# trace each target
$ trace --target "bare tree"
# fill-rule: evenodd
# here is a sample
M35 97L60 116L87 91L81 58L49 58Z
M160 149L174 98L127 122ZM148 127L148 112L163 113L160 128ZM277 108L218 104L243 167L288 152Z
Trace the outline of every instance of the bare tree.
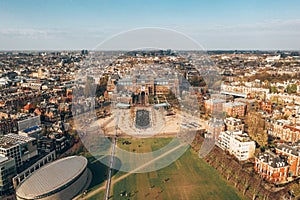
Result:
M267 193L265 195L264 193L263 200L268 200L269 199L269 195L271 194Z
M266 146L268 143L268 135L266 130L265 129L265 121L262 117L260 113L254 112L250 112L246 117L245 121L248 126L248 133L250 137L254 140L261 146Z
M235 183L235 187L237 187L238 183L240 183L240 171L236 171L234 174Z
M244 194L245 196L246 191L249 189L250 185L250 176L249 178L248 174L245 173L244 186L243 196Z
M226 170L227 178L226 176L227 182L229 180L232 175L232 169L231 168L227 168Z

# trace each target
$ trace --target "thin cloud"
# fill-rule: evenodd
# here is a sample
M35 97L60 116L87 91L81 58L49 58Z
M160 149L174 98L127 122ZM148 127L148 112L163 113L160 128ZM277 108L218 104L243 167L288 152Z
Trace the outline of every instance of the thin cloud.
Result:
M262 22L256 23L243 24L227 25L215 25L206 29L209 31L221 31L230 30L234 31L238 30L240 31L259 30L282 30L283 28L288 29L300 31L300 19L288 20L274 19L276 20L267 20Z
M25 28L15 29L10 28L6 29L0 29L0 37L6 37L20 39L54 39L81 38L92 37L90 38L104 37L109 33L106 31L94 29L89 29L73 30L67 29L69 30L57 29L39 29Z

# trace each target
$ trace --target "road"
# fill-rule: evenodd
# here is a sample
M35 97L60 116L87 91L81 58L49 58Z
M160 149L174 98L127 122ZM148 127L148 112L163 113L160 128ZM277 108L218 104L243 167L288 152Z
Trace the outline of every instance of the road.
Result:
M114 158L115 152L117 141L118 130L119 118L119 112L116 117L115 130L115 135L112 139L112 149L111 153L109 166L108 177L106 185L106 192L104 198L104 200L108 200L110 197L110 191L111 183L112 173L114 169L113 168Z
M105 195L104 200L108 200L110 198L110 194L111 180L112 176L113 166L115 151L116 143L117 139L115 136L113 139L112 145L112 149L110 159L109 167L108 172L108 176L106 186L106 191Z

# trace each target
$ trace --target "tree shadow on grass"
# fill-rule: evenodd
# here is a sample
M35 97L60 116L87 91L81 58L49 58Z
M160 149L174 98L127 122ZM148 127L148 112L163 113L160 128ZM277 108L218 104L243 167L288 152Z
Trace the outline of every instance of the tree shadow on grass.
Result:
M97 186L98 186L107 180L108 172L108 166L105 164L103 163L107 163L110 159L110 156L105 156L105 157L100 159L101 161L98 160L100 156L95 156L97 157L91 157L89 158L88 167L91 171L93 176L92 179L92 180L88 188L88 190L89 190ZM112 170L112 177L118 172L121 166L121 162L119 158L115 157L114 160L114 170Z

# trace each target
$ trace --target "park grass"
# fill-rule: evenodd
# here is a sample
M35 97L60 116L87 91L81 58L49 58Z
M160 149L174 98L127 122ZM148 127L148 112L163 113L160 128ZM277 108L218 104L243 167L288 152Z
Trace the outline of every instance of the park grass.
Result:
M146 173L133 174L122 180L114 184L112 188L112 198L115 199L172 199L211 199L215 200L236 199L243 199L232 186L228 185L225 180L223 180L216 170L207 164L204 160L200 159L196 153L192 149L188 149L179 159L167 167L164 168L157 171ZM143 150L149 151L149 146L151 146L152 151L156 150L169 143L172 138L153 138L149 139L135 139L129 140L132 144L124 146L130 150L136 149L136 152L144 152ZM120 193L127 194L127 196L120 196Z
M167 145L173 138L146 138L140 139L136 138L130 139L122 138L124 139L119 139L117 143L118 147L122 149L130 152L143 153L152 152L158 150L163 147ZM121 144L125 141L128 141L132 143L130 144Z
M147 173L132 174L120 181L115 183L112 181L111 197L115 200L129 199L133 200L146 199L195 199L199 200L204 199L220 200L247 199L240 194L221 177L215 169L210 166L203 160L198 157L197 153L190 149L188 149L179 159L168 166L160 170ZM142 153L157 150L170 142L173 138L161 138L135 139L119 139L118 143L118 147L128 151L133 151ZM104 190L103 190L88 199L95 200L104 198ZM92 188L98 187L103 180L103 171L101 176L99 174L101 181L97 182L92 180L93 185ZM125 172L118 172L113 176L113 180L125 174ZM124 140L130 141L131 145L121 144ZM97 171L97 167L95 164L91 171ZM123 192L123 196L119 195ZM125 195L127 192L127 198Z
M88 167L92 173L92 177L93 176L90 184L88 188L88 190L92 190L95 188L102 186L107 178L107 175L108 167L102 163L89 153L82 154L88 159Z
M89 196L89 200L100 200L104 199L105 191L106 190L102 190L102 191L90 197Z

